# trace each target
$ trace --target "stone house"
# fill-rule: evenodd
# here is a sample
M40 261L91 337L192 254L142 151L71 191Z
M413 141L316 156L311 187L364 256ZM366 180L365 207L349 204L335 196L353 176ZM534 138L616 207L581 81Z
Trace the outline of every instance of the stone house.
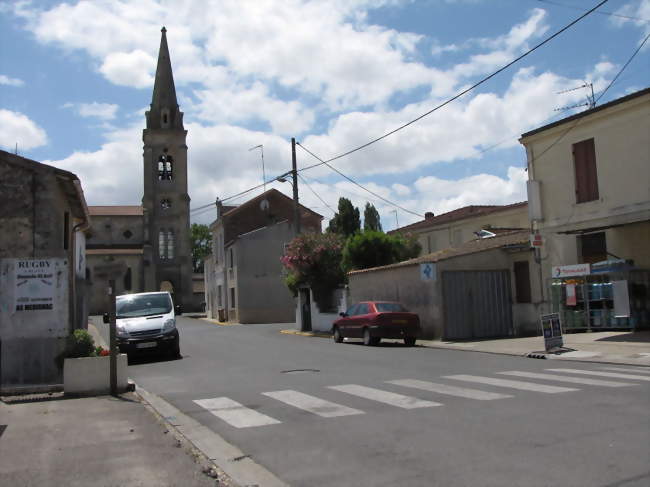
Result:
M42 385L61 384L61 371L53 360L65 347L65 338L75 329L87 327L85 232L90 224L89 213L79 179L75 174L0 150L0 384L4 390L15 388L34 388Z
M212 233L212 254L206 261L205 271L206 305L208 317L222 321L238 321L242 323L265 323L294 321L295 304L293 298L283 282L282 267L280 259L284 254L284 246L292 240L295 234L293 223L294 201L275 189L271 189L237 207L228 207L217 203L217 219L209 226ZM301 205L300 213L302 232L320 232L322 216Z

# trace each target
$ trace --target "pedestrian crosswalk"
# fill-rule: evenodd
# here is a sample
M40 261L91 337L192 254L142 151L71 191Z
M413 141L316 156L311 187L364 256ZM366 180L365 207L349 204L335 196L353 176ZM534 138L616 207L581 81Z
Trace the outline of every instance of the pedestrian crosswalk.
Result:
M363 399L368 406L372 403L385 407L408 410L431 408L444 405L444 396L481 401L505 400L513 398L516 390L544 394L572 393L580 390L578 386L615 388L638 386L650 380L650 370L615 367L601 367L597 370L590 370L567 368L551 368L538 372L509 370L480 375L460 374L440 376L442 382L417 379L398 379L385 381L384 386L374 387L357 384L349 384L325 386L323 395L342 393L341 399L334 397L336 401L346 402L345 398L351 396ZM322 418L334 418L367 414L364 410L355 408L320 397L295 390L261 392L260 394L275 401L264 406L272 410L271 416L259 411L260 406L247 406L227 397L195 399L193 403L234 428L250 428L276 425L284 422L277 417L286 417L284 413L280 416L277 411L278 403L295 410L301 410ZM415 391L417 395L407 395L394 391L399 389ZM460 387L457 382L471 384L471 387ZM358 399L355 406L366 409ZM426 398L418 397L423 394L434 395ZM499 391L485 390L495 386ZM443 402L436 402L441 395ZM555 382L563 385L548 384Z

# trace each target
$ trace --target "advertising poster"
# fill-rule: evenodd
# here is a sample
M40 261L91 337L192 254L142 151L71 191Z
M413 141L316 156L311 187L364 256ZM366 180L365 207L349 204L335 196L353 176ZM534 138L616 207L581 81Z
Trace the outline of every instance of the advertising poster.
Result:
M574 284L566 284L565 288L566 290L566 305L569 306L576 306L577 302L576 291L576 285Z
M544 339L546 352L556 348L558 348L563 346L562 330L561 329L560 317L558 313L554 313L546 315L541 315L541 322Z
M54 305L56 292L54 263L48 259L25 259L23 260L17 260L15 268L15 289L14 293L15 301L15 311L31 311L54 310Z

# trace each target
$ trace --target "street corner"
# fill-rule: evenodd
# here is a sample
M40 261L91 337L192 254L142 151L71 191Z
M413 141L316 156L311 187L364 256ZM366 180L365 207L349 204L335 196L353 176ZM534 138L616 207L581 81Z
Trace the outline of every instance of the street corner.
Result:
M280 330L281 335L282 334L310 337L327 338L331 338L331 334L320 332L303 331L288 329Z

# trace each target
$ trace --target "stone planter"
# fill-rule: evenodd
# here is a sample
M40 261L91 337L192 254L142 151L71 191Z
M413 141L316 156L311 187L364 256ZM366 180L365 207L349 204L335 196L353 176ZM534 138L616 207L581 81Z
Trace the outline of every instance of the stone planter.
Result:
M103 357L66 358L64 361L64 393L72 395L97 395L110 393L110 356ZM117 389L119 393L126 391L128 386L127 369L128 362L126 354L118 354L117 361Z

